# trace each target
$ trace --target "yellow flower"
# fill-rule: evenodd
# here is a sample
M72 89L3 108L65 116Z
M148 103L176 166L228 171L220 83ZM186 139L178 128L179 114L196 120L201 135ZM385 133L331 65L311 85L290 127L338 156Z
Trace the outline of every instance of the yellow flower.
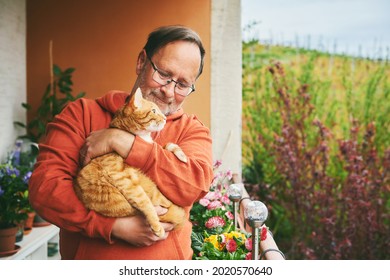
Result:
M230 239L234 239L234 237L237 239L241 238L242 242L245 242L246 238L245 234L244 234L240 232L234 231L232 231L228 233L224 233L225 236L227 240Z
M235 231L231 231L231 232L218 235L212 235L204 239L204 242L210 242L214 247L220 251L224 251L227 242L235 238L237 239L241 239L241 240L240 244L244 244L245 240L247 239L245 235L243 233Z
M212 235L204 239L205 242L210 242L214 247L220 251L224 250L225 242L221 242L221 244L218 239L221 237L218 235Z

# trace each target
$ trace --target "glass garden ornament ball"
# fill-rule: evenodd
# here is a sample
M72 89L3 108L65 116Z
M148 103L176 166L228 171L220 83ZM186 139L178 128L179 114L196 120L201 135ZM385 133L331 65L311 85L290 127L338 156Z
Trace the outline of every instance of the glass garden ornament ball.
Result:
M239 184L233 184L229 185L227 192L228 195L230 199L240 199L242 196L243 188L243 184L241 183L237 183Z
M265 204L260 201L250 201L246 206L244 213L245 219L250 220L256 221L260 221L261 223L265 222L268 216L268 210Z

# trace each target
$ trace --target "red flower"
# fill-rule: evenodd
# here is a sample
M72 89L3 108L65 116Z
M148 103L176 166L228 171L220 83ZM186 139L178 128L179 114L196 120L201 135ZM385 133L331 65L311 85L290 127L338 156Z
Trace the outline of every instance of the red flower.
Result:
M266 227L262 227L261 232L261 236L260 240L263 241L267 238L267 228Z
M227 251L231 253L236 251L237 249L237 244L235 240L233 239L229 239L226 244L226 247Z
M211 228L222 227L226 224L225 223L224 219L218 216L216 216L208 219L208 220L205 224L206 228L211 229Z
M252 260L252 252L248 252L245 257L245 260Z

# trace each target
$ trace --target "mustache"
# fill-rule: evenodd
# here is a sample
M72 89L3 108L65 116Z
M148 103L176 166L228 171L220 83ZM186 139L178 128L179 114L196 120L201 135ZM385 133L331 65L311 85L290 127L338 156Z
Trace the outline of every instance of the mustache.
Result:
M168 105L172 104L174 101L175 100L174 97L167 99L165 95L158 89L151 89L149 95L160 100Z

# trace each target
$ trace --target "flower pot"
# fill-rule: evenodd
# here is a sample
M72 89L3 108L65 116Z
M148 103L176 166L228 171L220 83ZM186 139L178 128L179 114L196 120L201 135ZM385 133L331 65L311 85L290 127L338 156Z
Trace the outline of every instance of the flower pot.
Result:
M21 242L23 240L24 234L24 227L23 225L19 225L18 228L18 230L16 234L16 243L19 242Z
M0 253L6 253L15 250L16 234L18 230L18 226L17 228L16 226L12 228L0 229Z
M50 223L45 220L38 214L36 214L34 218L33 226L36 227L48 226L51 225Z
M26 235L30 233L33 227L34 219L36 215L36 213L34 212L30 212L29 211L28 216L24 224L24 235Z

